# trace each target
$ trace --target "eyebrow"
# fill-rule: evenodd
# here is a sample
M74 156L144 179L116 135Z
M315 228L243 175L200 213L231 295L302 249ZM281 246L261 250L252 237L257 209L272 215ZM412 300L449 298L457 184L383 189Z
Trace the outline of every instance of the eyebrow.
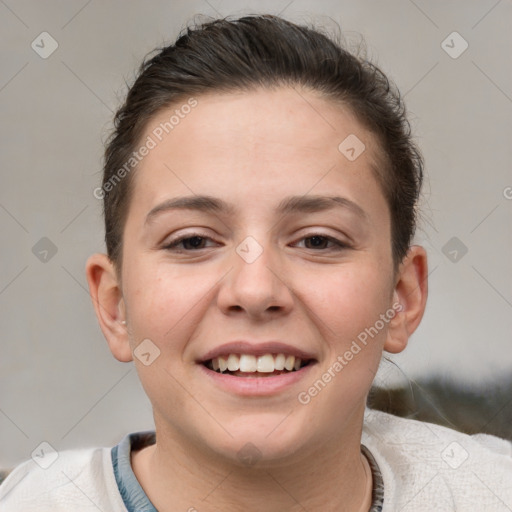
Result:
M311 213L329 210L338 207L346 208L354 213L363 220L368 220L368 215L358 204L346 198L338 196L308 195L304 196L290 196L281 201L276 209L276 213L282 215L296 213ZM221 199L206 195L196 195L192 196L183 196L167 200L155 206L146 216L145 224L149 223L158 215L164 212L175 210L194 210L207 213L231 215L235 215L237 211L235 207Z

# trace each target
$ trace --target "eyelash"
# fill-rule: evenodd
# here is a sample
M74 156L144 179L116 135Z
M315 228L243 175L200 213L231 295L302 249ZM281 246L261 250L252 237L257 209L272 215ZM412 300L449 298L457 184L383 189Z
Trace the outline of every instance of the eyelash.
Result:
M192 250L181 250L175 248L182 243L182 242L196 238L199 238L203 240L208 240L212 241L212 238L203 235L198 233L191 233L193 234L188 234L177 239L164 246L163 249L180 253L187 252L194 252L199 251L203 248ZM312 233L307 236L302 237L298 240L304 240L308 239L317 238L323 239L334 244L336 247L328 249L320 249L324 251L331 250L337 250L339 251L350 248L350 245L339 240L333 237L322 234Z

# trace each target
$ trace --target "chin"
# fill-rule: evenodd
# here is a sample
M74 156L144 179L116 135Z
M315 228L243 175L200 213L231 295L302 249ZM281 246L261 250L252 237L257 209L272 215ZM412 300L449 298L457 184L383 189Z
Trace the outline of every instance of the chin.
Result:
M291 414L287 417L287 413L277 415L267 413L259 415L252 414L241 416L226 425L226 429L231 435L224 435L220 438L204 440L220 457L224 457L228 462L247 467L268 468L286 464L304 458L305 446L309 440L312 444L314 439L310 439L307 425L294 422ZM209 428L208 432L210 436L213 430Z

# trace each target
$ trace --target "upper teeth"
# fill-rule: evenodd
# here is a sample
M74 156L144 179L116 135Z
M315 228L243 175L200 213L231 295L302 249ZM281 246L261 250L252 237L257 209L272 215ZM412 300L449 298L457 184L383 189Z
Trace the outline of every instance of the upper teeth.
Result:
M261 356L257 356L246 354L236 355L238 354L230 354L226 357L221 356L211 359L212 366L215 371L219 370L223 372L227 370L231 371L254 372L270 373L276 370L299 370L303 360L292 355L279 354L273 355L269 353Z

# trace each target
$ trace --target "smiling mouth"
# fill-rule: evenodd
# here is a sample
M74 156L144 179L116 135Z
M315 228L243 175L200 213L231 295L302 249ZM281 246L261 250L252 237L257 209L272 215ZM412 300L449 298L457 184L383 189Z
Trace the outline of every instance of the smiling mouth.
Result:
M226 375L231 375L239 377L264 377L275 376L287 373L296 372L314 362L314 359L307 360L303 360L292 355L286 355L282 353L276 354L272 354L268 353L260 356L256 356L248 354L231 354L217 357L204 361L203 365L214 372Z

